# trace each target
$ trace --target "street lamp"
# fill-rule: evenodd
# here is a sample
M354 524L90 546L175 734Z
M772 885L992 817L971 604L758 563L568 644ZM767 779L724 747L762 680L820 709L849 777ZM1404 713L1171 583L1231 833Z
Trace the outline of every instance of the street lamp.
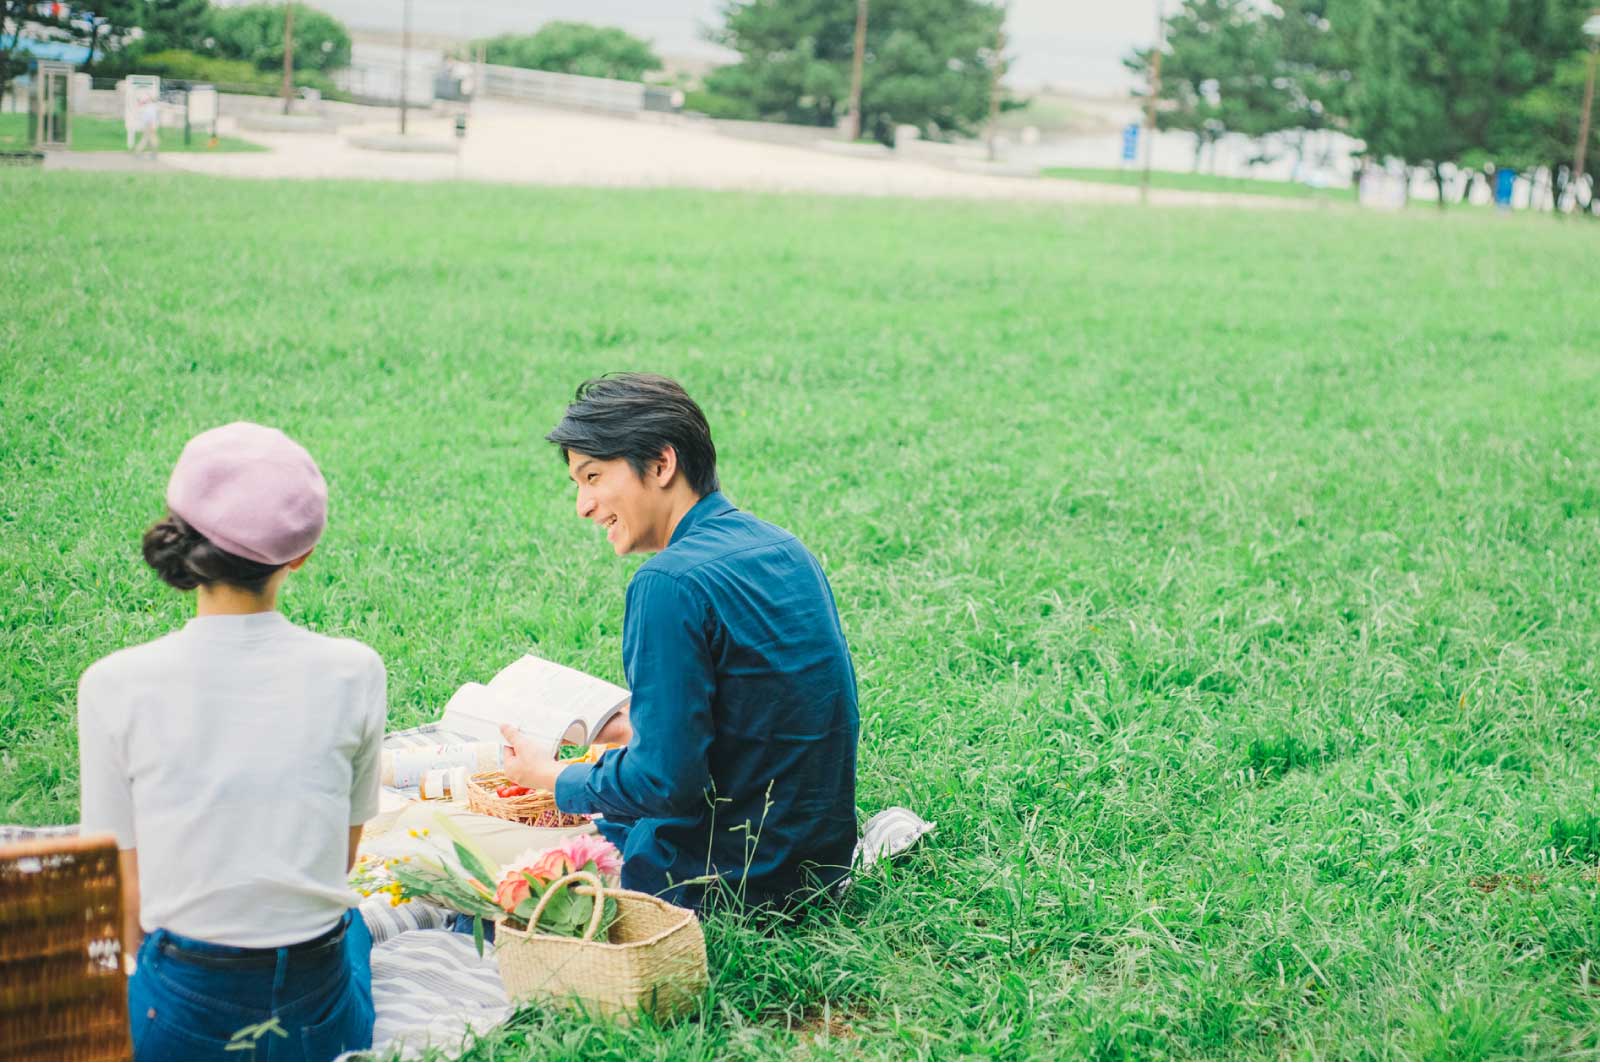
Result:
M1581 110L1574 165L1573 194L1575 205L1579 186L1584 176L1596 74L1597 61L1600 61L1600 9L1594 9L1581 28L1590 40L1589 57L1584 98Z

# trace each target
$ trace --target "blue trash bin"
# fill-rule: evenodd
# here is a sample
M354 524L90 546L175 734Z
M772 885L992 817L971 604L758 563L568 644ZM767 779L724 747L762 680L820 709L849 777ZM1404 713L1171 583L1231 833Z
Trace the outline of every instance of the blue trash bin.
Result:
M1512 199L1516 178L1516 172L1508 168L1498 168L1495 175L1494 202L1497 207L1503 210L1511 209Z

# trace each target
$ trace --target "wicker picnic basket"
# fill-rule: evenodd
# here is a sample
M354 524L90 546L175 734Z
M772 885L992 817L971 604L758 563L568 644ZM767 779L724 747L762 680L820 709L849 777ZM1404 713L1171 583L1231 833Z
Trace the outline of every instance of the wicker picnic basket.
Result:
M46 838L0 846L0 1060L126 1060L132 1057L121 947L122 904L117 846L113 836Z
M529 826L562 828L582 825L590 822L589 817L564 813L558 811L553 792L534 790L522 796L506 798L498 797L496 790L513 782L497 770L470 775L467 787L468 806L470 811L521 823Z
M571 888L598 898L588 929L582 939L517 930L501 921L496 926L495 951L507 995L513 999L551 999L575 1005L591 1015L613 1017L625 1023L642 1010L663 1021L692 1007L707 987L708 976L704 937L695 913L640 892L605 888L593 874L579 871L554 881L528 921L534 927L545 904L563 884L583 882ZM593 940L603 913L605 897L616 901L618 914L604 942Z

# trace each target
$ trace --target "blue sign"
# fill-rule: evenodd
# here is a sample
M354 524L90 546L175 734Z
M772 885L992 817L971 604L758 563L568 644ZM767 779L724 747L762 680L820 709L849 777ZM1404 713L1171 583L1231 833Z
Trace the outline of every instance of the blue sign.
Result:
M1512 204L1512 199L1516 178L1516 172L1508 168L1497 168L1495 175L1494 202L1497 206L1509 209Z
M1130 123L1124 127L1122 134L1122 146L1121 157L1123 162L1133 162L1137 156L1140 127L1139 123Z

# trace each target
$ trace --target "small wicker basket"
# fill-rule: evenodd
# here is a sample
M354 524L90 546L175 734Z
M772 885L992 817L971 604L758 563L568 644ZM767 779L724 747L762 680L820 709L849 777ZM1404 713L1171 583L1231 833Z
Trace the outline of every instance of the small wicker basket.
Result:
M590 822L590 817L559 812L555 802L554 793L536 790L517 797L501 798L496 793L497 789L513 782L497 770L473 775L469 778L467 788L467 802L470 811L516 822L535 827L562 828L582 825Z
M605 888L593 874L579 871L554 881L529 920L534 928L544 905L563 884L584 882L571 888L597 899L589 926L583 939L515 929L502 920L496 925L495 952L507 994L514 1000L548 999L571 1004L594 1016L606 1016L625 1023L642 1011L662 1021L691 1008L709 984L703 931L694 912L639 892ZM608 932L608 941L594 941L606 897L617 902L617 917Z

